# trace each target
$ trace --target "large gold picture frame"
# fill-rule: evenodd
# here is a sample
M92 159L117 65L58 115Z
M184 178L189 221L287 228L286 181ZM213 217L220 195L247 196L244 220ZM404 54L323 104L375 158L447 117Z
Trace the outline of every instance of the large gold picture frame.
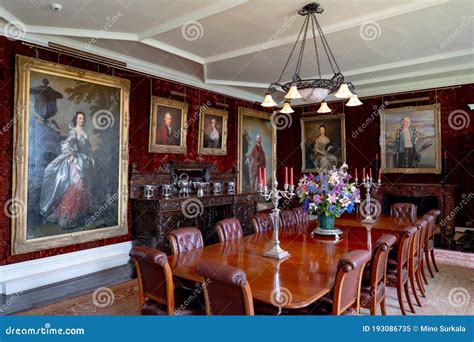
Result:
M200 112L198 151L199 155L227 155L227 129L228 111L206 107ZM212 141L209 129L210 125L216 123L215 131L218 133L218 138L216 141Z
M380 120L381 134L380 139L382 172L387 173L403 173L407 174L422 173L428 173L441 174L441 139L440 108L439 104L422 106L413 106L382 110L380 116ZM412 150L405 150L403 130L408 132L407 136L410 135L408 144L414 145ZM408 125L404 130L403 125Z
M301 118L301 139L302 161L302 172L317 172L318 168L326 168L332 166L341 166L346 160L345 118L344 114L306 116ZM321 126L325 127L324 133L327 137L326 141L322 143L318 142ZM315 144L318 144L324 151L318 154L319 147L315 149ZM307 113L310 115L318 113Z
M258 192L257 185L253 184L255 189L251 189L250 176L250 170L251 160L248 160L253 148L255 147L256 136L260 135L262 140L261 145L265 153L267 177L267 182L270 186L273 181L274 173L276 169L277 161L277 152L276 148L277 140L277 133L276 128L271 121L271 113L268 113L250 109L243 107L239 107L238 112L238 158L237 162L238 168L238 190L240 193L249 192ZM256 173L255 178L259 176Z
M128 197L128 156L129 100L130 84L129 80L28 57L16 55L14 130L14 150L12 204L12 255L27 253L124 235L128 233L127 209ZM85 137L91 141L91 162L96 179L77 178L82 181L91 183L86 192L83 187L80 191L90 193L94 200L94 206L89 205L87 215L82 215L82 226L69 226L44 220L35 212L40 212L37 195L40 188L42 197L51 199L55 196L45 190L45 170L67 152L73 154L61 160L73 165L76 172L79 159L84 160L79 154L68 152L64 145L74 132L71 120L72 115L74 127L77 127L76 117L84 118ZM103 189L114 189L112 194L98 194L93 184L103 182L102 176L105 172L102 167L107 161L96 155L105 151L113 151L109 157L114 159L107 166L113 165L117 169L108 170L109 182ZM104 208L97 217L87 216L95 209L100 206ZM43 165L37 161L40 156L44 156ZM63 208L62 214L67 215L68 208ZM107 94L110 98L101 98L100 94ZM54 144L51 144L51 137L55 137ZM107 226L107 222L114 222L112 226ZM78 115L78 109L85 113ZM52 96L44 96L49 91ZM104 204L98 203L104 198ZM37 135L40 130L43 134Z
M186 154L187 150L186 144L187 128L187 123L188 103L178 101L154 96L153 95L151 100L150 121L149 144L149 152L156 153L163 153ZM167 122L169 116L169 126Z

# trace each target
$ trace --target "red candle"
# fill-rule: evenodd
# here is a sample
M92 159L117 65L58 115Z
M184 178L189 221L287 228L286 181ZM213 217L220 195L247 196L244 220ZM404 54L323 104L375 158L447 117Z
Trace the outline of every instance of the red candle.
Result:
M363 167L363 175L362 179L365 179L366 177L365 167L364 169Z
M267 177L266 168L263 169L264 184L265 185L267 185Z
M285 167L285 184L288 184L288 167Z
M355 179L357 180L358 179L358 175L357 168L355 168Z
M372 179L372 170L370 167L369 172L369 178Z
M261 168L260 166L258 170L259 172L259 184L260 184L264 183L262 181L262 173Z
M290 185L294 185L293 180L293 167L291 167L290 170Z
M447 153L448 152L444 151L444 159L447 159Z
M378 179L380 182L381 178L382 170L380 167L379 172Z

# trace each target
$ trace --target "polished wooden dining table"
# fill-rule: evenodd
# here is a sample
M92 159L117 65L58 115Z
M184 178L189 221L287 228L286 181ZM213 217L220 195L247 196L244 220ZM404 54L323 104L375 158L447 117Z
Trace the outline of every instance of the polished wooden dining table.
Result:
M272 247L272 232L260 233L246 236L240 239L215 244L190 252L169 256L169 262L174 276L180 278L197 283L204 280L194 271L200 262L209 262L220 263L236 267L246 272L254 301L288 309L298 309L306 307L330 292L333 287L339 259L347 252L358 249L372 250L372 246L380 236L389 233L397 236L410 224L406 221L401 221L385 216L379 217L376 223L370 225L362 224L361 219L353 215L346 215L336 220L336 226L342 230L343 234L337 240L332 237L324 237L310 234L317 225L313 220L308 225L291 227L279 232L280 246L291 254L288 258L280 260L264 257L263 253Z

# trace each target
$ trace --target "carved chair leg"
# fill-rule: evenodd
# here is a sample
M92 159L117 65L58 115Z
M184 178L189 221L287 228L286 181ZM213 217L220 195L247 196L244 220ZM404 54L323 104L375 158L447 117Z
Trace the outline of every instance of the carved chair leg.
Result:
M422 278L423 278L425 284L428 285L429 285L427 279L425 272L424 265L424 257L421 262L420 268Z
M400 308L402 315L406 315L406 314L403 301L402 290L402 286L401 284L397 284L397 295L399 303Z
M425 258L427 266L429 272L431 277L434 278L434 275L431 267L430 258L429 250L427 249L425 249Z
M417 305L421 307L422 306L416 290L415 283L415 276L414 272L410 272L409 279L413 295L414 295Z
M417 284L422 297L426 298L426 293L423 284L421 280L421 272L420 268L418 268L415 275L416 275L416 282Z
M411 299L409 292L408 284L408 280L404 285L405 294L407 298L407 301L412 312L413 313L415 314L416 313L413 305Z
M434 249L431 249L430 253L431 255L431 259L433 263L434 267L437 273L438 272L439 274L439 270L437 266L434 253Z
M381 314L385 316L386 314L386 308L385 295L381 301L380 306L381 310Z

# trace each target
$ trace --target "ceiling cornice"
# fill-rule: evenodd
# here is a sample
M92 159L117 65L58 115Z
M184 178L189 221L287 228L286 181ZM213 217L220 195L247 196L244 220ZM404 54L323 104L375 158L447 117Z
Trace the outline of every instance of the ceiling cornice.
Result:
M164 67L148 62L122 54L91 45L90 49L90 53L102 56L127 63L127 69L135 71L159 78L169 80L198 88L249 101L251 102L260 101L260 97L258 95L235 88L227 86L220 86L204 83L199 77L191 75L172 69ZM47 47L49 42L52 42L76 49L84 49L83 43L70 39L57 36L44 36L36 34L26 33L22 39L23 41ZM3 25L0 25L0 32L3 32Z

